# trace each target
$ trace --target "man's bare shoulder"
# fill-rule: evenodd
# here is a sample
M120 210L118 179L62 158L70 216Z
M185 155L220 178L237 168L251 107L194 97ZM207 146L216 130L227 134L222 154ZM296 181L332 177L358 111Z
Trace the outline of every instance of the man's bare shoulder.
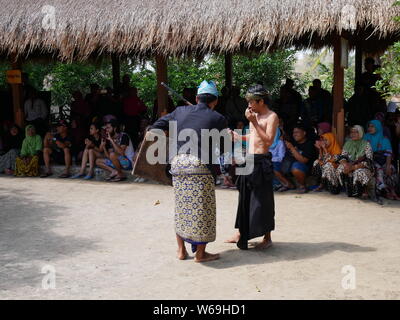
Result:
M272 123L276 121L279 121L278 115L275 112L271 111L262 116L260 120L262 119L263 120L268 123Z

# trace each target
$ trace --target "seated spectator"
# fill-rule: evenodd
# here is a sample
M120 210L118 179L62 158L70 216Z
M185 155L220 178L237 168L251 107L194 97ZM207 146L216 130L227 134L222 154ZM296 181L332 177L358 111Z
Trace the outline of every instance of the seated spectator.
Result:
M98 158L95 163L101 168L110 172L110 176L105 180L109 181L116 182L127 180L122 171L123 170L131 170L134 153L134 149L131 141L128 135L122 132L118 132L118 124L116 121L112 121L106 124L106 141L102 141L100 148L104 153L105 158Z
M101 129L102 129L99 123L92 123L89 130L90 134L89 137L85 139L85 150L84 148L82 159L80 171L76 175L72 176L72 179L76 179L83 178L84 180L88 180L93 179L94 175L95 162L97 158L103 158L102 152L100 148L102 142ZM87 163L89 163L89 171L87 175L85 173Z
M396 193L395 188L398 181L398 176L395 168L392 163L393 157L391 144L388 138L384 137L382 123L377 120L371 120L368 125L368 132L363 139L370 143L372 150L374 154L373 157L375 169L375 175L378 192L382 195L391 200L400 200L400 197Z
M313 141L308 139L307 134L307 130L302 124L297 124L293 131L293 135L294 143L285 140L286 147L288 151L285 156L282 166L282 171L285 175L291 173L299 186L298 193L307 193L306 183L306 179L310 172L314 161L317 156ZM281 192L294 189L294 185L287 180L288 184L283 186L279 191Z
M339 165L337 169L337 173L341 186L345 187L349 197L361 197L364 199L368 199L368 194L367 189L371 179L373 178L373 152L371 146L368 141L363 140L364 132L363 128L357 124L351 130L350 134L351 140L347 141L344 146L341 154L338 158Z
M385 137L387 137L390 141L391 137L391 133L389 128L386 124L386 118L384 113L383 112L380 112L376 113L373 119L376 120L378 120L381 124L383 129L383 133ZM371 120L370 118L369 120ZM366 124L367 126L367 123Z
M63 172L59 177L62 178L66 178L70 177L70 169L72 161L71 152L72 143L72 139L69 134L67 121L61 119L58 123L56 128L57 132L55 135L49 132L45 135L44 143L43 156L46 169L45 173L41 174L41 178L45 178L52 175L52 171L50 165L50 161L52 160L61 165L65 165L65 168Z
M35 177L39 176L39 156L42 151L42 138L37 134L34 125L28 125L25 129L26 133L26 137L23 141L21 150L20 155L16 160L16 165L15 176L20 177L28 176L29 177Z
M4 138L3 144L4 144L3 148L4 154L0 156L0 173L5 173L8 175L13 175L15 170L15 166L16 160L20 152L23 140L23 137L21 133L21 129L15 124L11 125L7 133Z
M330 123L326 122L322 122L317 125L318 132L318 136L321 136L327 133L331 133L332 131L332 127Z
M317 192L322 191L324 188L329 191L333 194L339 194L341 187L337 175L336 170L338 166L337 161L338 156L343 152L334 134L332 133L326 133L321 136L321 140L318 140L315 145L319 152L319 158L314 162L313 169L313 175L317 178L319 186L313 191Z

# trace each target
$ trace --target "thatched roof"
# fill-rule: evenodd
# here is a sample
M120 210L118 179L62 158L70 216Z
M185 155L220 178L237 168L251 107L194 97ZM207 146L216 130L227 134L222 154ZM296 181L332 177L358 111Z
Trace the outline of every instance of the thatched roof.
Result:
M115 52L122 55L162 53L168 55L177 55L190 52L231 52L250 49L265 50L282 46L317 47L330 44L333 35L346 30L352 43L359 42L367 49L377 49L399 39L399 25L392 20L396 15L400 15L400 7L392 7L394 0L202 0L34 0L0 0L1 9L0 18L0 53L5 54L15 53L22 54L52 53L62 59L84 59L94 54ZM54 6L55 20L47 19L46 14L51 14L52 8L47 6ZM55 22L53 30L51 22Z

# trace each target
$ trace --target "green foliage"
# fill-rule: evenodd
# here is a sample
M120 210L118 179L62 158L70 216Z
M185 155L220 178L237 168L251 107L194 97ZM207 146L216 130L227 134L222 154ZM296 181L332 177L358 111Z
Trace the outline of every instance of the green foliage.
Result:
M47 64L35 63L28 63L23 66L23 71L28 73L31 85L40 90L52 90L52 104L60 107L70 103L71 93L76 90L81 90L84 94L88 92L91 83L97 83L103 88L112 86L112 72L111 61L103 60L101 64L81 63L68 63L56 62ZM249 56L233 56L233 73L234 85L239 86L243 93L249 86L262 81L272 94L278 92L282 80L293 75L293 69L295 61L294 51L284 50L269 54L261 54ZM193 58L180 59L172 58L168 60L168 73L169 85L180 93L186 87L196 88L204 79L216 81L220 91L225 84L225 65L223 56L211 55L200 61ZM154 61L145 61L137 64L129 60L121 63L121 76L130 73L132 84L138 88L139 95L148 107L152 106L156 98L156 74ZM9 69L9 64L3 63L0 67L0 72L5 75L5 71ZM1 79L0 86L6 86L5 76Z
M382 80L378 81L375 87L378 91L382 93L382 96L386 97L390 97L394 95L400 94L400 42L397 42L387 51L383 57L381 57L382 63L382 67L376 72L381 76Z
M383 97L388 98L394 95L400 95L400 42L397 42L387 50L387 52L381 57L382 63L382 67L375 72L381 76L382 80L378 81L375 87L382 95ZM400 6L400 1L396 1L394 5ZM400 16L395 19L400 23Z

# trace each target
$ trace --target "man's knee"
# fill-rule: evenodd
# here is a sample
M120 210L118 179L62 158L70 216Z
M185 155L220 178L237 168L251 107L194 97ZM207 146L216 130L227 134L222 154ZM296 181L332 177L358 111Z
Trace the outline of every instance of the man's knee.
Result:
M71 153L70 149L68 148L64 148L63 150L65 155L70 155Z
M43 149L43 153L46 154L51 154L52 153L52 149L48 147L44 147Z
M303 177L301 178L305 177L304 178L306 177L306 173L298 169L292 169L292 171L291 171L294 176L297 177Z

